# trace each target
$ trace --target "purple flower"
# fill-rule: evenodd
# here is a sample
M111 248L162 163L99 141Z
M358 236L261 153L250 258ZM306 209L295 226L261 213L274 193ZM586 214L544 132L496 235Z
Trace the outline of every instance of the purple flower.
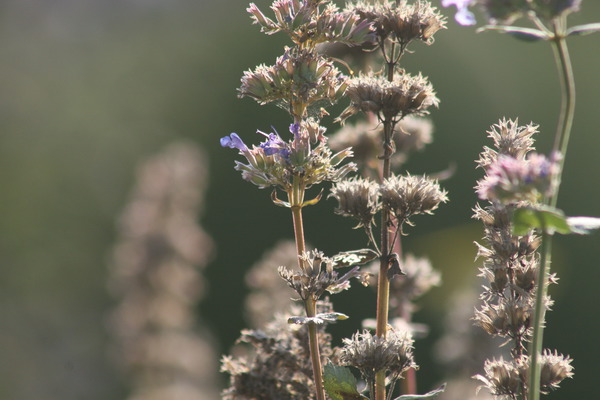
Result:
M286 141L285 143L277 133L273 133L267 134L258 130L257 132L267 137L266 141L259 145L267 156L278 154L286 158L289 156L289 151Z
M294 124L290 124L289 131L295 136L293 137L298 137L300 129L300 124L296 123L292 123Z
M468 7L473 4L475 0L442 0L442 7L448 7L453 5L457 7L457 12L455 15L455 20L461 25L465 26L470 25L474 25L476 22L475 17L473 13L469 11Z
M239 152L244 152L248 150L247 146L244 143L239 136L235 133L232 133L228 136L223 137L220 139L220 143L222 147L236 148L241 151Z

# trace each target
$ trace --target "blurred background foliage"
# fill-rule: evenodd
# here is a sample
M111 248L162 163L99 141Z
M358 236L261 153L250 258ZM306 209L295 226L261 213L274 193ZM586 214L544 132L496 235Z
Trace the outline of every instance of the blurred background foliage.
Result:
M283 111L235 98L241 72L262 62L272 63L286 43L283 36L264 37L245 14L246 1L186 0L2 0L0 10L0 398L10 400L106 400L123 398L128 389L109 358L110 339L106 320L115 303L106 290L108 256L116 238L116 221L133 182L135 165L174 140L184 138L202 145L210 157L210 179L205 215L200 222L217 243L216 255L206 273L208 294L197 309L200 320L220 341L219 352L226 352L245 325L242 309L245 271L279 239L293 237L289 212L271 205L268 194L241 180L233 166L234 152L219 147L218 138L235 131L249 143L256 142L255 129L285 131L289 121ZM423 71L430 79L442 100L440 108L431 114L436 127L433 144L411 159L407 169L414 173L435 172L456 164L456 174L444 183L451 200L432 217L417 219L405 246L409 252L428 257L442 273L444 284L422 300L416 319L432 326L430 337L417 343L417 362L422 365L419 375L423 391L444 375L431 361L431 347L438 336L453 293L478 287L474 241L482 236L482 227L470 218L476 199L472 189L481 174L473 162L487 141L485 131L502 116L539 124L538 150L548 152L556 124L560 90L549 45L524 43L495 33L475 34L473 29L460 27L450 20L448 30L439 32L433 47L417 46L403 61L407 72ZM560 284L550 289L557 304L548 316L547 346L574 357L575 380L564 383L551 399L594 398L600 356L598 310L600 299L599 234L586 237L560 237L556 242L553 270L560 275ZM569 215L600 215L599 108L600 37L596 35L570 40L578 93L577 115L559 203ZM351 230L352 222L333 215L333 199L306 210L307 240L329 254L366 245L361 232ZM336 334L350 335L375 308L372 291L359 288L336 297L337 310L353 317L335 327ZM581 13L570 18L571 25L600 21L600 2L585 0ZM323 121L332 134L336 129L331 117ZM267 7L270 1L258 0L257 5Z

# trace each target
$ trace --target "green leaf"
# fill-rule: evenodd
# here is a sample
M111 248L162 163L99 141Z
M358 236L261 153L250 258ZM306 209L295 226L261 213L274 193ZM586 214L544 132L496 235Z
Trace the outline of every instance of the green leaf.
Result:
M513 234L523 236L533 229L540 229L549 234L556 232L563 234L573 233L562 210L547 206L542 206L538 208L528 207L517 208L514 212L512 217L513 227Z
M487 25L482 27L477 30L478 33L484 31L493 30L508 34L520 40L528 42L534 42L542 40L549 40L551 37L543 31L535 29L530 28L518 27L507 26L501 25Z
M396 398L393 400L419 400L430 399L434 398L441 393L445 391L446 386L445 382L444 384L440 386L440 387L422 395L415 395L413 394L403 395Z
M600 23L590 23L592 24L587 24L575 26L568 29L566 33L567 36L583 36L598 32L600 31Z
M357 400L368 399L368 398L360 394L357 389L357 380L348 368L329 363L324 366L323 373L323 379L324 387L327 393L332 400Z
M351 251L341 252L332 257L333 263L333 268L340 268L344 267L364 264L378 257L378 253L371 249L366 248L358 250Z
M590 217L581 216L577 217L568 217L567 222L570 228L572 233L581 234L590 234L594 230L600 229L600 218L594 217Z

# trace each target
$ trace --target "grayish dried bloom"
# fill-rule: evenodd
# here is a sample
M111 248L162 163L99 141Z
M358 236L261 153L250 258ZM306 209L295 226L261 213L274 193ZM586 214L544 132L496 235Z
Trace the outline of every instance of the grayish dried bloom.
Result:
M408 115L396 124L392 138L395 148L395 152L392 158L392 162L396 165L400 165L405 163L411 153L424 150L425 146L432 142L434 128L431 119L419 117L412 115Z
M371 74L365 75L360 74L358 77L350 79L345 93L352 102L336 120L343 121L360 111L365 112L373 112L382 121L391 120L398 121L409 114L424 115L428 113L428 108L432 106L438 106L439 100L427 78L421 75L413 76L406 74L397 74L391 82L383 77Z
M533 135L539 133L537 125L530 124L525 126L518 126L518 120L512 120L502 119L497 124L493 125L489 131L487 131L488 137L492 139L494 143L494 149L488 147L484 147L484 151L480 154L479 160L477 162L479 167L486 169L497 160L500 154L512 157L516 159L524 159L527 154L535 148L533 146L534 142Z
M332 294L338 293L350 287L350 279L354 278L358 279L361 283L365 284L367 279L368 274L361 272L358 266L353 267L343 275L334 270L334 260L328 257L325 257L323 253L317 250L306 252L299 258L301 267L301 271L293 271L281 265L278 269L279 274L283 280L287 282L289 287L296 291L301 300L305 300L311 298L316 301L327 291Z
M475 311L474 321L489 334L495 336L515 338L522 338L531 335L531 321L534 311L533 299L507 299L496 305L488 304L483 305L480 309Z
M260 329L264 327L267 322L271 321L275 314L282 313L288 309L290 294L289 287L280 277L276 272L277 266L284 265L294 265L297 261L296 247L294 241L290 240L284 240L279 242L270 250L265 253L258 262L253 265L250 270L246 273L245 280L251 291L246 298L245 303L246 316L252 327Z
M352 366L358 369L365 380L369 383L374 382L375 376L378 371L384 370L388 372L393 379L397 379L404 372L410 368L417 368L413 358L413 339L405 333L393 331L388 331L386 339L372 335L367 329L361 333L355 333L351 339L343 339L344 344L340 356L340 361L342 365Z
M225 356L222 360L221 371L230 374L229 386L224 390L222 399L227 400L309 400L314 399L314 383L312 377L312 368L310 363L307 325L289 325L286 316L276 315L274 320L262 330L244 330L234 351L237 356ZM319 346L324 357L335 358L331 349L331 336L322 331L319 335ZM330 312L332 307L328 301L317 303L317 312ZM301 310L293 310L292 313L301 313Z
M368 227L373 223L373 219L381 207L379 199L379 184L368 179L356 178L341 181L337 183L332 187L330 197L334 197L338 202L338 207L334 210L338 214L356 219L360 222L357 227Z
M324 42L333 42L356 45L375 40L370 23L349 12L340 12L336 6L326 1L315 2L296 0L275 0L271 7L275 15L275 20L266 17L255 4L251 3L247 11L252 15L253 22L261 26L261 31L269 35L279 32L284 32L288 34L294 43L298 45L309 46ZM324 4L325 8L321 10L318 6Z
M540 381L542 393L547 393L551 390L557 389L562 381L567 378L572 378L574 374L572 365L571 364L573 360L570 357L559 354L555 351L553 353L550 349L545 349L540 360L541 366L541 377Z
M206 162L202 153L192 145L179 143L171 146L139 167L136 185L132 191L129 203L121 216L119 241L114 250L109 286L119 303L110 320L110 327L115 339L115 352L130 377L131 393L129 399L195 399L216 399L215 374L216 357L214 347L206 331L198 329L195 320L195 307L202 294L203 282L200 272L206 265L212 254L212 241L195 222L202 207L206 181Z
M362 18L370 22L374 25L380 43L389 38L391 40L400 44L404 47L414 40L420 40L428 44L433 43L433 36L439 29L445 29L446 20L430 2L419 0L412 4L408 4L406 0L398 2L389 0L374 3L362 0L349 5L347 10L354 12Z
M245 71L241 80L242 84L239 90L239 97L247 96L254 99L260 104L274 103L298 118L306 118L306 112L316 115L322 106L334 104L347 87L346 79L334 65L331 61L325 58L314 51L293 49L287 48L285 54L277 58L275 65L269 66L262 64L252 70Z
M410 223L409 219L414 215L423 214L431 214L438 207L440 203L448 201L447 192L441 189L438 183L424 176L416 176L408 175L406 176L393 176L385 180L381 186L381 196L382 204L390 209L398 220L400 225L405 222Z
M505 361L501 358L486 361L484 366L485 376L479 375L473 377L485 384L479 388L487 387L494 396L506 396L506 398L514 399L522 392L522 388L526 385L526 378L523 373L525 370L525 366L523 362Z

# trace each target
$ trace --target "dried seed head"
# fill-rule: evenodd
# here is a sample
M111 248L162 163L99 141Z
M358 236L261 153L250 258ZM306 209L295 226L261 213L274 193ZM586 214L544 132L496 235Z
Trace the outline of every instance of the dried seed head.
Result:
M379 199L379 185L368 179L356 178L340 181L332 187L330 197L334 197L338 202L338 206L334 212L343 216L352 217L359 221L358 227L368 226L373 222L373 218L379 210L381 206Z
M394 378L398 377L409 368L416 368L413 358L413 340L408 335L393 331L388 332L387 337L383 338L373 335L366 330L361 333L355 333L351 339L343 339L344 346L340 355L340 361L342 365L352 366L358 369L367 382L373 382L377 372L382 370L389 371Z
M390 209L401 223L405 222L414 215L426 213L431 214L438 207L440 203L448 201L447 195L446 191L442 190L437 182L424 176L393 176L385 180L380 188L382 204Z
M521 363L513 361L505 361L502 358L498 359L486 360L484 367L485 376L479 375L474 376L474 378L484 383L483 387L487 387L494 396L508 396L511 398L517 398L517 395L520 391L522 386L526 384L524 377L522 373Z
M433 35L439 30L445 28L446 19L428 2L420 0L413 4L407 4L407 0L403 0L399 2L388 0L383 2L374 4L367 1L359 1L349 5L347 10L356 14L361 18L373 24L380 43L385 39L388 38L405 46L413 40L420 40L428 44L433 43Z
M571 378L574 374L572 364L571 366L572 359L567 356L559 355L556 351L552 352L551 350L545 349L540 360L541 366L541 384L542 392L545 393L558 388L560 383L566 378Z
M479 167L487 169L497 160L499 155L504 155L512 157L519 160L524 159L527 153L534 149L533 145L534 143L533 135L538 133L537 125L530 124L526 126L518 126L518 119L514 121L503 119L491 127L487 134L494 142L495 150L487 147L485 147L477 162Z
M359 111L376 113L381 121L392 120L397 121L410 114L423 115L428 113L428 107L439 105L439 100L436 96L432 86L427 79L420 74L414 77L408 74L397 75L391 82L382 77L370 75L361 75L348 81L348 87L345 93L351 100L351 105L344 110L337 120L342 122L350 116L355 114Z
M504 299L498 304L484 304L480 309L475 311L474 319L477 325L484 329L490 335L513 338L518 337L523 337L529 334L532 316L534 308L531 299L526 300L522 299L517 300L511 299Z

